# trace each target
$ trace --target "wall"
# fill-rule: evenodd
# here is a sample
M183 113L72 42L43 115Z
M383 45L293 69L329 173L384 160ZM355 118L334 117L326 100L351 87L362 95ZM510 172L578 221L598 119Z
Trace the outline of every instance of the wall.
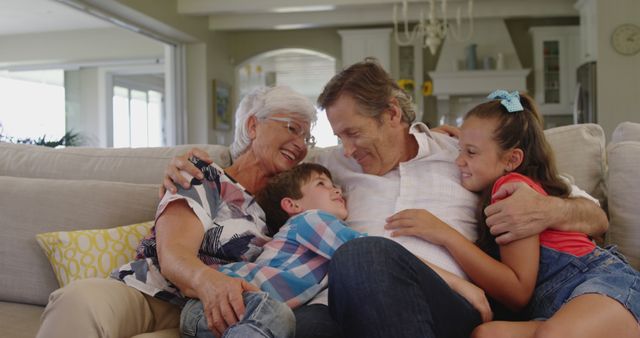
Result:
M208 143L215 144L230 144L233 138L233 129L229 130L217 130L213 128L213 106L212 94L214 90L212 83L214 79L218 83L224 83L233 89L234 79L234 66L230 55L229 40L229 34L221 32L211 32L208 39L207 48L208 62L206 87L208 95L207 109L204 113L209 117L208 130ZM232 91L232 102L236 102L233 97L236 93ZM229 108L235 110L235 105Z
M162 44L147 38L119 28L107 28L105 29L92 29L77 31L66 31L46 33L0 36L0 66L10 64L59 63L119 59L162 58L164 50Z
M337 32L338 28L331 28L329 29L314 29L271 31L246 31L229 33L229 47L230 55L234 64L239 64L248 59L261 53L276 49L287 48L302 48L317 51L335 57L337 61L341 59L341 39Z
M608 138L619 123L625 121L640 122L640 53L630 56L619 55L612 48L610 42L612 32L619 24L630 23L640 26L640 0L616 0L616 5L612 6L610 1L599 0L597 10L598 39L597 82L598 98L598 122L603 128Z
M201 41L206 41L209 35L208 20L207 16L192 16L182 15L177 13L177 0L116 0L117 2L134 10L144 14L156 20L190 36L195 40L188 41L180 41L184 43ZM137 19L142 26L146 26L156 32L162 32L163 28L156 23L153 27L148 27L149 24L144 19Z
M192 144L203 143L208 143L208 138L209 114L207 114L209 100L207 86L207 72L202 70L207 68L207 47L203 42L198 44L189 44L187 47L187 57L186 61L188 65L186 77L187 77L187 114L188 118L187 123L188 129L187 142Z

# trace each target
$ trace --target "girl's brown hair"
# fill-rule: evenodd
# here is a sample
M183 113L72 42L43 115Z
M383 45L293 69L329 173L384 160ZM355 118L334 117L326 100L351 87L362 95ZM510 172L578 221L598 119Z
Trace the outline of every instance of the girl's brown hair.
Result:
M548 194L554 196L565 197L569 196L569 189L565 182L560 179L556 166L553 152L545 137L543 129L543 120L533 100L527 94L520 94L520 102L525 110L514 112L508 112L499 99L492 100L478 105L466 114L465 119L472 117L483 119L492 119L498 122L493 134L493 138L504 151L516 148L521 149L524 154L522 163L512 172L519 173L530 178L541 185ZM492 184L482 194L478 211L480 223L478 229L478 239L477 244L485 251L495 256L497 249L495 239L489 232L483 210L490 204Z

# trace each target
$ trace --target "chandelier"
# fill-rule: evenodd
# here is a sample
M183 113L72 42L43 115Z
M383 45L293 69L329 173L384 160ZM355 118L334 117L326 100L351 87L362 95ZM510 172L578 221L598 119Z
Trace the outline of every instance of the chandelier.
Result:
M438 47L446 35L450 34L457 40L462 42L470 40L473 33L473 0L468 0L467 10L469 23L469 29L463 34L461 26L461 8L458 7L456 13L456 23L455 27L449 25L447 18L447 0L441 0L440 12L442 19L436 19L436 9L435 0L429 0L430 5L428 19L425 20L423 9L420 12L420 19L413 29L409 31L409 25L407 17L407 13L408 9L407 0L402 0L402 14L404 23L404 33L400 34L398 27L397 12L397 4L394 4L393 13L393 17L395 40L399 46L404 46L413 45L416 39L421 42L422 49L428 47L432 55L435 55Z

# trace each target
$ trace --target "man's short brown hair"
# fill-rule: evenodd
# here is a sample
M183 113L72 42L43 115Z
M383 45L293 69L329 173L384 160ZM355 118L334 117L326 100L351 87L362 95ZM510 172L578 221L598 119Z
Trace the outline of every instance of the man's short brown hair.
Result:
M389 103L393 97L397 100L399 107L402 111L402 121L411 124L416 118L415 107L410 96L403 90L398 85L382 67L375 58L366 58L365 60L352 65L334 76L327 84L318 99L318 106L326 110L337 101L340 96L345 95L349 95L357 102L360 113L366 116L378 118L385 111L389 108Z
M329 179L333 179L328 169L321 165L312 163L302 163L286 171L280 173L271 178L268 182L265 188L260 191L256 196L256 200L265 213L267 227L269 231L268 235L273 237L284 224L290 216L282 209L281 204L282 199L286 198L299 199L303 197L301 187L309 181L313 173L322 174L326 175Z

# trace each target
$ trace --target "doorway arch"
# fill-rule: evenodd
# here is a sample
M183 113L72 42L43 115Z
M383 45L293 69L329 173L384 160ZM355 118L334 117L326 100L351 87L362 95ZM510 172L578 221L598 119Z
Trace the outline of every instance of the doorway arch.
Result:
M335 74L336 66L336 59L329 55L308 49L296 48L285 48L265 52L252 57L237 65L235 69L236 87L234 92L238 93L236 104L249 92L259 86L286 85L305 96L314 103L326 84ZM325 147L337 144L337 139L333 134L324 111L318 110L318 120L311 132L318 141L318 146Z

